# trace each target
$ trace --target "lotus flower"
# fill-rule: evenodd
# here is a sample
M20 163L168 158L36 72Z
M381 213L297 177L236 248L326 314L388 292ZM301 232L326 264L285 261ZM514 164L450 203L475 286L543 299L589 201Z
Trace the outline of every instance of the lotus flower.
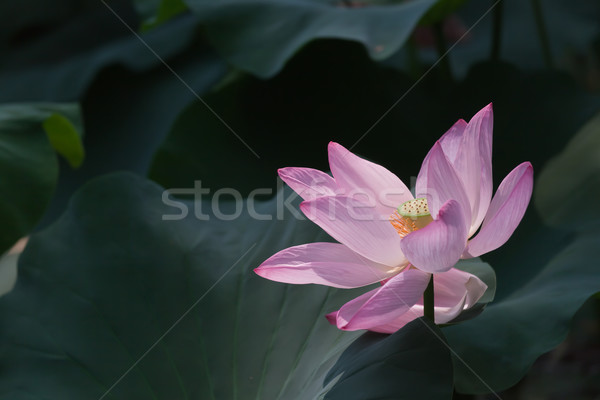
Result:
M380 282L380 286L348 302L337 311L327 315L328 320L342 330L368 330L386 333L393 333L412 320L423 315L423 294L433 273L434 277L434 317L436 324L449 322L480 299L487 287L478 277L453 267L462 258L472 258L496 249L507 241L523 217L531 196L533 183L533 169L529 162L522 163L505 177L492 199L492 134L493 115L491 104L475 115L469 123L460 120L436 142L425 158L416 181L416 199L398 177L383 167L355 155L337 143L329 143L329 163L333 176L311 168L282 168L278 175L305 200L299 205L304 214L340 243L311 243L284 249L263 262L254 272L270 280L295 284L319 284L340 288L356 288Z

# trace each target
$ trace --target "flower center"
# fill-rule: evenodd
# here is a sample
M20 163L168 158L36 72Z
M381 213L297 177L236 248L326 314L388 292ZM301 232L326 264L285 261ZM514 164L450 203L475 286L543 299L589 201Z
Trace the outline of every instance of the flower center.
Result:
M405 202L400 205L394 213L390 217L390 222L397 231L401 237L403 237L416 230L422 228L434 220L433 219L430 214L426 198L419 198Z

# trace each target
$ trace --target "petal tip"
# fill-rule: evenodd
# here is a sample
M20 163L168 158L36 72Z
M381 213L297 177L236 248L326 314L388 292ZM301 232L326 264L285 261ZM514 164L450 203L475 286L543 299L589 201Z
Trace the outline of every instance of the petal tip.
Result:
M336 325L338 311L335 311L325 315L325 317L331 325Z
M334 141L330 141L328 144L328 148L329 150L336 149L341 147L344 148L340 144Z
M482 118L489 116L491 117L493 114L493 107L492 103L490 103L484 107L480 110L471 118L470 123L474 122Z
M304 200L306 201L302 201L299 205L300 210L304 212L309 208L309 205L310 201L308 200Z
M285 167L283 168L278 168L277 171L278 176L279 176L283 181L286 176L287 178L287 171L289 171L289 167Z
M310 200L304 200L299 204L299 208L302 213L310 220L314 221L315 215L314 202Z
M328 145L328 151L330 154L333 153L343 153L341 154L352 153L348 149L339 143L332 141L330 141Z
M442 145L440 139L436 140L430 151L433 152L434 148L437 151L441 151L442 149Z

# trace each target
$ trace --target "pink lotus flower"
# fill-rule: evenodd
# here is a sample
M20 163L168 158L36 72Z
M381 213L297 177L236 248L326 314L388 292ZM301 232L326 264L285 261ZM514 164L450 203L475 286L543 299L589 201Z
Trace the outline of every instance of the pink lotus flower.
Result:
M358 157L337 143L329 143L329 162L333 177L323 172L308 168L284 168L279 170L280 177L305 200L299 205L304 214L340 243L310 243L282 250L262 263L255 271L260 276L275 281L297 284L315 283L340 288L354 288L381 282L380 286L348 302L337 311L326 315L329 321L344 330L368 330L386 333L393 333L412 320L423 315L423 294L433 273L434 275L435 323L449 322L480 299L487 287L478 277L452 267L462 258L472 258L498 248L508 240L524 215L532 193L533 169L529 162L522 163L505 177L492 200L492 133L493 115L491 104L475 115L469 123L460 120L437 141L424 160L416 182L416 200L398 177L383 167Z

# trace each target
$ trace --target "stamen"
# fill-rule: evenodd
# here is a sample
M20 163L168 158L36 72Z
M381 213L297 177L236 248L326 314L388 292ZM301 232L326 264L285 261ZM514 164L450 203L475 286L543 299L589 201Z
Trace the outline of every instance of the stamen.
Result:
M390 217L390 222L402 238L417 229L414 222L409 218L402 217L399 213L397 209Z

